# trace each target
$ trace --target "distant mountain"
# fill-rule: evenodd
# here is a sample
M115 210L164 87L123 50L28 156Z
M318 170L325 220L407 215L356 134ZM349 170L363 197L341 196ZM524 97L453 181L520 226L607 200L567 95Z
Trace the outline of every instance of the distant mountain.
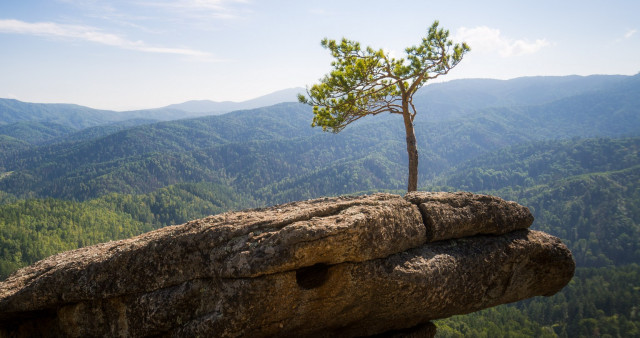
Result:
M210 115L217 115L237 110L253 109L272 105L283 102L295 102L297 94L303 92L304 88L291 88L276 92L247 101L236 102L191 101L160 108L129 111L121 111L99 110L72 104L51 104L23 102L13 99L0 99L0 134L14 137L32 144L46 142L59 138L63 138L70 134L89 127L104 126L118 122L132 121L117 125L116 129L126 125L135 126L142 120L151 121L168 121Z
M24 123L35 122L42 124L53 124L58 125L58 129L66 127L69 132L80 130L86 128L134 119L173 120L192 116L183 111L163 108L155 109L117 112L119 111L100 110L73 104L64 104L32 103L24 102L13 99L4 99L0 98L0 127L18 123L23 123L21 126L27 126Z
M37 147L0 158L0 164L8 173L0 182L0 189L18 197L28 195L83 200L112 192L129 193L148 193L165 186L185 182L212 182L232 185L239 193L249 194L269 203L373 189L400 189L404 187L406 160L402 124L396 116L365 118L335 136L310 128L311 108L298 103L284 103L268 107L220 115L143 125L125 129L97 138ZM531 106L494 107L474 110L457 119L434 121L418 121L415 125L420 153L420 183L425 184L438 175L462 163L503 147L540 140L599 136L613 137L640 136L640 82L634 77L625 77L608 88ZM13 143L12 149L20 149L21 145Z
M616 137L638 135L640 123L640 74L632 77L626 77L600 90L582 92L572 96L566 96L548 103L515 107L490 108L486 110L487 114L495 114L494 118L530 126L530 132L542 134L554 134L560 137L568 137L577 136L581 137L602 136Z
M0 112L0 279L19 267L59 251L131 235L157 227L174 224L233 209L255 207L308 198L384 190L404 194L407 159L402 119L396 114L364 118L336 135L310 127L311 107L292 102L220 115L184 119L204 112L187 112L173 108L121 113L105 112L112 118L125 118L125 122L105 121L88 107L85 115L79 106L50 106L2 100ZM414 97L419 113L415 124L420 154L420 186L435 189L467 190L497 195L529 207L536 219L533 228L559 236L571 249L578 266L573 282L554 297L542 297L437 324L440 334L455 336L551 336L570 337L603 335L636 337L639 329L640 236L640 75L632 76L542 77L507 80L460 80L426 86ZM153 119L180 119L172 121L129 120L140 116Z
M502 107L508 109L515 107L532 106L552 103L564 98L595 93L606 88L613 88L640 76L601 75L601 76L526 77L509 80L474 79L458 80L442 83L429 84L421 89L414 97L414 103L419 112L415 122L451 121L466 116L473 118L479 109ZM242 102L189 101L160 108L120 112L94 109L72 104L48 104L23 102L12 99L0 99L0 127L5 126L0 134L14 137L32 144L52 141L85 128L99 126L134 119L166 121L210 115L217 115L233 111L260 108L283 102L296 102L296 94L305 92L305 88L290 88ZM8 126L18 122L19 131ZM28 124L35 121L39 124Z
M67 125L65 125L53 122L37 121L21 121L4 125L0 125L0 135L10 136L20 140L22 140L31 144L39 144L48 140L60 137L66 135L75 131L76 129Z
M20 122L30 122L35 121L39 122L54 123L70 127L75 129L79 129L102 124L117 120L119 119L113 111L99 110L72 104L55 104L29 103L20 101L13 99L0 99L0 125L5 125Z
M92 127L85 128L78 131L73 131L57 137L44 140L41 144L55 144L59 143L66 144L83 141L87 141L107 136L118 132L124 130L139 126L157 123L161 121L150 119L138 118L136 119L131 119L123 121L110 123ZM32 122L33 124L37 124L39 122Z
M185 182L210 182L233 185L240 193L258 195L267 203L368 189L403 189L405 180L406 154L402 124L397 114L365 118L336 135L323 133L318 129L310 128L311 108L297 103L285 103L272 106L220 115L155 123L148 121L105 125L67 134L38 144L20 138L35 132L33 138L62 130L34 125L22 132L7 129L5 137L0 139L0 149L8 150L0 154L0 189L17 197L33 196L84 200L112 192L129 193L148 193L165 186ZM461 109L474 100L467 97L449 101L462 110L457 118L434 120L417 120L415 124L420 154L420 184L425 184L442 173L466 161L507 146L541 140L575 137L611 137L640 136L640 76L626 77L587 77L549 78L548 86L558 92L543 90L544 78L532 78L495 83L492 90L489 85L472 86L474 92L494 95L496 104L533 101L512 93L538 87L538 104ZM301 195L300 184L309 186ZM494 80L480 80L479 84L488 84Z
M174 104L164 107L164 109L175 109L180 110L197 115L217 115L227 113L231 111L238 110L252 109L269 106L279 103L286 102L296 102L298 93L304 93L305 88L290 88L285 89L252 99L247 101L237 102L228 101L218 102L207 100L193 100L178 104Z
M163 108L170 109L175 109L190 113L194 113L200 115L208 114L209 115L215 115L237 110L243 110L269 106L279 103L286 102L297 102L297 93L302 93L306 90L303 88L290 88L282 90L253 99L240 102L225 101L221 102L217 102L209 100L193 100L178 104L169 105Z
M538 105L581 94L594 92L612 87L625 80L631 78L628 76L616 75L595 75L591 76L556 76L524 77L507 80L483 79L464 79L430 84L417 91L413 101L418 111L417 120L439 121L456 119L471 114L480 109L492 107L506 107Z

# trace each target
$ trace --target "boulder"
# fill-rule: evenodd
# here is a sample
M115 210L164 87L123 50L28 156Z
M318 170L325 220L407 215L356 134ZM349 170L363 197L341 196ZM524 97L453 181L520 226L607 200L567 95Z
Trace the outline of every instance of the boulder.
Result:
M494 234L498 235L505 234L518 229L527 229L533 223L534 219L528 208L511 201L506 201L497 197L488 195L479 195L466 192L449 193L433 192L412 192L404 196L407 200L419 206L426 229L428 241L435 241L472 236L479 234Z
M360 336L414 332L414 336L429 336L435 330L430 321L540 295L553 295L570 281L575 267L570 251L556 238L541 232L527 230L533 219L527 208L494 197L464 193L413 193L403 197L389 194L328 198L291 203L269 208L227 213L157 230L129 239L101 244L55 255L16 272L0 284L0 335L119 336L217 336L224 337L319 336Z

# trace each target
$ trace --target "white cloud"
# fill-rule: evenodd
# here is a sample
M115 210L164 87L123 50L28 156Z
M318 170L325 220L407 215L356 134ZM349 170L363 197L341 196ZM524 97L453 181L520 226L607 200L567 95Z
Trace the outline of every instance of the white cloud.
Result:
M214 61L212 54L202 51L185 48L177 48L150 46L141 41L132 41L115 34L103 32L96 28L87 26L75 25L61 24L49 22L41 22L31 23L18 20L6 20L0 19L0 33L20 34L73 39L87 41L124 49L153 53L173 54L187 56L210 61Z
M246 0L179 0L177 1L155 1L144 3L144 5L160 7L190 13L198 17L211 17L219 19L232 19L239 18L234 6L236 4L245 4L249 2Z
M627 31L624 36L625 39L627 39L634 35L637 31L636 29L632 29L628 31Z
M637 33L637 30L635 29L629 29L624 35L620 36L613 41L615 43L620 43L627 39L629 39Z
M473 28L460 27L454 35L454 41L464 41L468 43L474 52L491 53L496 52L502 57L508 57L517 56L535 53L544 47L550 45L546 39L537 39L532 42L520 39L515 40L502 35L499 29L490 28L486 26L481 26Z

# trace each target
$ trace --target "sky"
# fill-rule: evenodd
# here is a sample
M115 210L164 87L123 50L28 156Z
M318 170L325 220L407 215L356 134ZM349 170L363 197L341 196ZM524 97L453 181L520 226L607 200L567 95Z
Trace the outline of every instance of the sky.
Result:
M121 110L155 108L191 100L243 101L287 88L311 86L330 70L331 56L319 43L323 38L338 39L344 37L378 49L382 48L394 57L403 57L405 48L419 44L428 27L437 19L455 42L468 42L472 50L457 67L439 81L468 78L510 79L515 77L609 74L636 75L640 70L640 0L552 0L520 1L342 0L113 0L1 0L0 5L0 97L40 103L73 103L100 109Z

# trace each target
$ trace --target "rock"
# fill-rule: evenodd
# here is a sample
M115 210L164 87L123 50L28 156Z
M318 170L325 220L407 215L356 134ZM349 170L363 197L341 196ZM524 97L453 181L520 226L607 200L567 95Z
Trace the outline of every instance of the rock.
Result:
M427 231L428 241L437 241L447 239L467 237L479 234L494 234L499 235L520 229L527 229L534 221L529 209L514 202L505 201L495 196L481 195L464 192L451 193L443 192L412 192L404 196L407 200L419 206Z
M526 230L532 218L526 208L492 197L468 194L435 194L419 193L402 197L388 194L354 197L328 198L287 204L270 208L228 213L157 230L131 239L107 243L58 254L16 272L0 284L0 335L30 336L44 334L70 336L242 336L251 337L284 336L363 336L419 328L414 336L428 336L429 321L540 295L550 295L561 289L572 277L575 266L570 252L558 239L544 233Z

